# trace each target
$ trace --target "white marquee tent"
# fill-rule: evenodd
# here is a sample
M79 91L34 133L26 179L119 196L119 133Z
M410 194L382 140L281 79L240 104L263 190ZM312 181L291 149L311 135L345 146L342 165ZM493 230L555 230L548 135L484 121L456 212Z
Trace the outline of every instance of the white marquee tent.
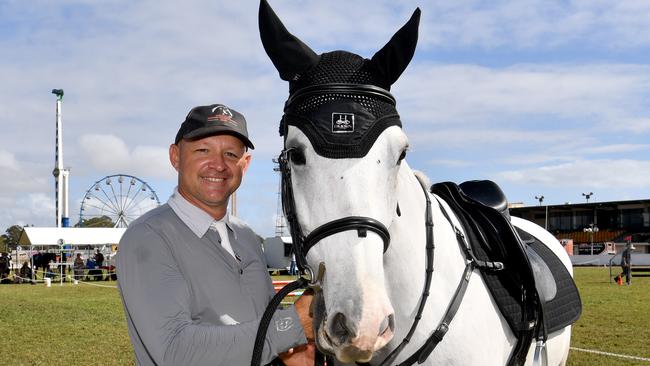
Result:
M75 246L82 245L103 245L118 244L126 228L67 228L45 227L25 227L19 239L19 245L24 246L50 246L71 245Z
M111 252L115 252L118 243L127 228L71 228L67 227L63 228L51 227L25 227L22 232L19 239L19 249L16 254L17 259L20 255L20 251L26 251L33 268L33 263L32 258L34 250L45 250L59 254L66 252L70 254L80 247L89 248L100 248L109 247ZM60 268L64 266L69 266L72 262L51 263ZM63 275L60 280L63 281Z

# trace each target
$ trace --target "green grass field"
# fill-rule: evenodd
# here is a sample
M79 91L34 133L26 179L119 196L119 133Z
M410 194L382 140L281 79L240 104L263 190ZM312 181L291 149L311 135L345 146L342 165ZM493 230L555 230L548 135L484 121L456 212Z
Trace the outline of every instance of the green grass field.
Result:
M114 286L114 282L90 282L77 285L53 283L49 289L43 285L0 285L0 326L4 335L1 339L2 365L134 365L133 355L126 328L122 306L117 289L110 287L100 287L95 285ZM632 287L609 284L609 270L601 268L576 268L575 275L583 300L583 315L573 328L572 347L650 358L650 278L634 278ZM601 365L650 365L650 362L632 360L575 351L571 351L568 364L572 366Z

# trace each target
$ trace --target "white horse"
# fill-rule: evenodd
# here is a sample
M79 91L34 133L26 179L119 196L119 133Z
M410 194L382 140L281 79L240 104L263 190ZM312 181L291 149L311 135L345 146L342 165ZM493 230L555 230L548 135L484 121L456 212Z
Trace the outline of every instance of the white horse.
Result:
M306 265L314 269L321 268L320 287L322 291L315 301L316 336L319 349L334 356L342 363L365 362L378 366L406 336L417 314L425 284L426 253L425 193L430 198L435 248L434 267L429 297L418 326L394 362L400 364L422 346L443 318L463 277L467 259L457 240L455 228L464 229L446 202L422 189L423 176L415 174L404 159L410 143L399 123L389 124L378 134L365 140L366 147L350 147L335 126L335 118L356 113L358 128L364 124L358 112L342 111L344 100L335 93L349 94L356 104L362 103L364 91L373 94L374 88L365 86L360 92L352 82L349 90L331 90L342 87L337 74L323 86L313 74L327 73L331 65L320 65L332 59L332 54L317 55L284 28L266 2L262 0L260 11L260 28L264 46L283 78L291 81L292 97L288 102L282 127L286 154L285 167L291 190L283 192L290 195L295 227L299 225L298 236L312 233L328 223L347 217L371 218L390 233L390 243L386 249L381 229L371 229L362 233L353 227L322 235L306 249ZM479 271L475 268L471 273L464 297L444 338L425 361L424 365L507 365L517 340L495 303ZM563 365L567 361L572 328L568 326L549 335L546 343L547 365ZM541 240L559 257L570 273L572 269L568 256L556 239L542 228L530 222L513 217L511 223ZM379 55L396 55L418 22L415 16L374 58L360 63L381 62ZM398 70L384 78L389 88L406 66L413 54L407 51ZM332 136L323 136L324 130L318 130L319 118L332 114ZM336 146L349 146L352 157L337 155ZM526 364L532 364L535 347L534 341L528 352ZM372 65L371 70L387 70L386 64L398 62L392 59L382 66ZM291 120L292 104L301 104ZM334 60L351 55L337 51ZM320 93L325 95L325 100L315 101ZM377 125L367 124L370 130Z

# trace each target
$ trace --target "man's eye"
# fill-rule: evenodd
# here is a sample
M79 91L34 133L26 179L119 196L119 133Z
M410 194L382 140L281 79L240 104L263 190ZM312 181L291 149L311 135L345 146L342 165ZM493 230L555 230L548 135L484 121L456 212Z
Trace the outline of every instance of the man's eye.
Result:
M227 152L224 154L228 157L233 158L239 158L239 156L235 153L231 152Z

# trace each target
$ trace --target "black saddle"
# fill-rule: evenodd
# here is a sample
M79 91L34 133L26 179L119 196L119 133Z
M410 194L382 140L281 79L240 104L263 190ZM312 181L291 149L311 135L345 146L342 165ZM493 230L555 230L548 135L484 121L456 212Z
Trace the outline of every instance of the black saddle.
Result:
M529 234L512 226L505 195L495 182L485 180L465 182L459 185L451 182L438 183L431 187L431 191L447 202L462 224L475 256L478 260L503 263L503 270L482 269L481 274L491 294L511 329L518 339L518 343L512 356L510 364L522 364L533 338L542 337L573 323L580 317L582 307L579 293L571 276L559 258L541 241Z

